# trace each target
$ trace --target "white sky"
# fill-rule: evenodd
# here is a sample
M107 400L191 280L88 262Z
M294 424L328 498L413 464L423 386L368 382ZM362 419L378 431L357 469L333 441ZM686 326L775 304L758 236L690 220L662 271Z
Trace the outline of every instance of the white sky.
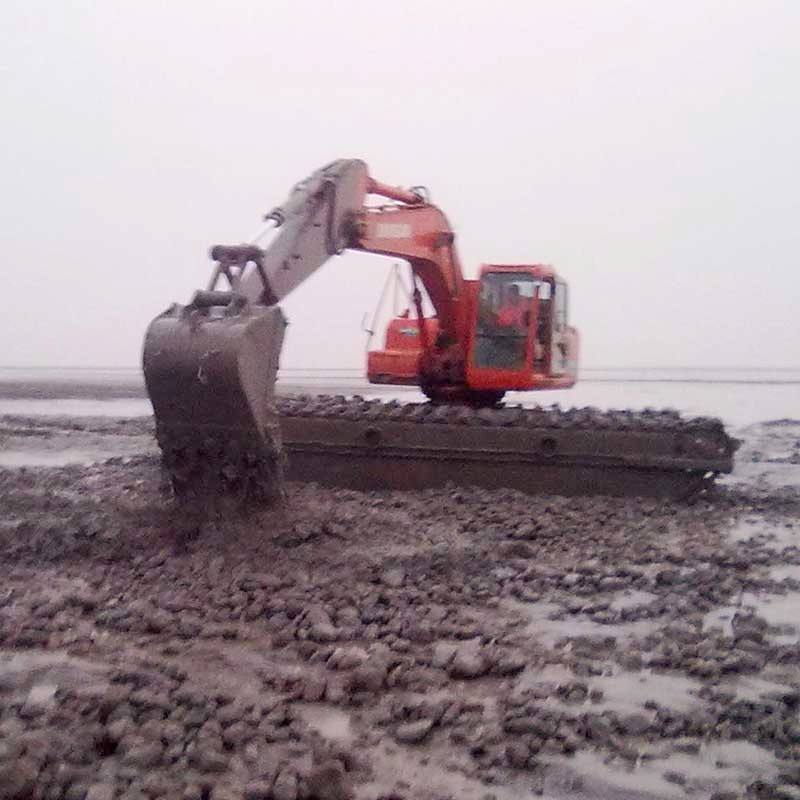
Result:
M482 261L553 263L572 286L572 320L582 332L583 365L800 365L800 2L707 0L567 2L461 0L193 2L174 0L118 2L4 0L0 8L0 177L0 247L4 293L0 365L136 365L146 324L173 300L185 301L209 277L208 244L242 241L258 227L260 215L284 199L293 182L336 157L363 157L377 179L396 184L426 184L455 227L463 265L471 278ZM332 261L283 304L291 322L282 364L293 367L359 367L363 362L362 314L373 311L390 262L354 253Z

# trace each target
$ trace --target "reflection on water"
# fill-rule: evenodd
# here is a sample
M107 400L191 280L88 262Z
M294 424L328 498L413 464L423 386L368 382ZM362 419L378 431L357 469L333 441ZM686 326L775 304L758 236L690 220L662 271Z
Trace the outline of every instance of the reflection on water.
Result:
M690 415L721 417L726 424L737 427L768 420L797 417L800 406L800 385L777 386L753 384L730 386L711 384L676 384L655 382L634 384L595 383L577 386L573 389L536 393L510 392L505 402L527 406L559 404L563 408L593 406L605 409L619 408L673 408ZM100 400L93 399L0 399L0 414L133 417L152 414L149 400L142 398L131 398ZM320 393L359 394L369 399L397 399L403 402L418 402L425 399L417 390L394 387L379 391L364 383L358 384L325 386L293 384L280 386L281 393Z
M653 631L653 623L649 619L608 624L596 622L591 619L581 616L565 615L561 606L556 603L543 601L531 603L510 599L503 599L503 606L511 612L525 620L524 631L539 643L548 648L554 647L559 641L568 637L593 637L602 639L611 635L621 640L644 637Z
M800 406L800 370L743 370L657 369L595 370L587 369L582 371L577 385L573 389L541 392L509 392L506 402L528 406L558 404L563 408L593 406L605 409L673 408L690 415L721 417L726 424L737 427L768 420L797 417ZM0 368L0 414L139 416L151 414L138 370L44 370ZM387 400L395 398L404 402L417 402L425 399L416 388L371 385L355 370L301 370L283 369L279 378L278 391L282 393L340 394Z
M70 656L62 652L44 652L40 651L22 652L18 650L0 649L0 678L10 690L33 692L33 697L44 700L51 696L59 687L75 687L106 686L105 670L103 666Z
M739 613L755 613L766 620L770 627L769 638L778 644L789 645L800 642L800 630L797 624L800 617L800 592L790 591L783 594L758 593L760 594L745 593L732 604L715 608L706 615L704 622L705 629L721 628L724 635L733 636L734 618Z
M597 792L596 796L614 796L600 788L603 784L625 792L625 797L684 798L690 793L709 798L718 786L738 787L743 780L752 780L754 776L764 780L773 779L779 770L775 756L765 749L746 741L738 740L723 742L705 742L696 755L673 750L668 742L651 747L651 757L638 762L636 768L628 771L621 770L598 751L580 750L568 759L553 759L563 763L566 768L584 777ZM686 780L686 788L667 779L668 772L683 774ZM559 787L546 782L545 790L557 794Z
M27 448L17 441L10 447L4 446L0 451L0 467L7 468L40 467L58 467L89 464L115 457L133 456L157 451L153 441L143 441L138 437L128 437L124 439L120 437L110 437L107 441L96 446L76 446L65 439L59 443L63 446L46 449L35 447Z
M0 415L47 416L93 416L126 417L148 416L153 413L149 400L136 398L103 400L89 399L42 399L38 398L22 399L8 399L0 398Z
M295 704L293 708L308 725L319 733L326 739L334 741L350 741L353 737L350 715L344 711L315 704Z
M777 551L781 551L788 547L800 547L800 522L791 521L774 524L765 523L762 519L754 518L744 518L733 523L727 533L728 537L733 543L750 542ZM797 577L800 581L800 567L788 567L798 572Z
M106 459L116 454L108 448L101 450L78 448L51 452L39 450L11 450L4 448L0 453L0 467L9 468L32 467L58 467L76 464L86 464Z

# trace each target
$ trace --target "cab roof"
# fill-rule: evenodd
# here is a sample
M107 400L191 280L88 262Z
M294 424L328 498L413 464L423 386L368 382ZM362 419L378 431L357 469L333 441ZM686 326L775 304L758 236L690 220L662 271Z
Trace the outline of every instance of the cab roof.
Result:
M559 275L552 266L541 264L482 264L480 270L480 275L490 272L523 272L528 274L535 278L543 280L549 279L560 280Z

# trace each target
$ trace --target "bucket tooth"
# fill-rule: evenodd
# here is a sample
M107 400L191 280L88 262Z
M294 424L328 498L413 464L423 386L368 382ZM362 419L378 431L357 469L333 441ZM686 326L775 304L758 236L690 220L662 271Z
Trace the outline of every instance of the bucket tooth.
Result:
M274 401L274 390L286 321L278 306L246 306L231 314L218 309L201 310L176 305L151 321L144 341L143 365L146 387L154 409L157 440L176 495L188 499L210 498L227 493L248 502L272 502L282 497L284 458L280 427Z

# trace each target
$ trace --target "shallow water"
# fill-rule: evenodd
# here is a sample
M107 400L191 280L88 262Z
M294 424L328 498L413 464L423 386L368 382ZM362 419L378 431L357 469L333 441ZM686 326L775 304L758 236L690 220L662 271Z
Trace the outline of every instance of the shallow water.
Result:
M0 467L10 468L55 467L92 463L115 457L122 457L157 452L157 447L152 435L130 435L80 430L76 428L40 427L31 426L20 432L18 424L12 424L0 430Z
M347 712L320 704L304 703L296 703L293 708L306 723L324 738L333 741L348 742L353 739L354 734L351 728L351 721L350 716Z
M0 415L47 416L62 416L83 417L87 416L128 417L150 416L153 408L148 400L143 398L113 399L108 400L67 398L48 399L40 398L14 399L0 398Z
M757 518L744 518L739 520L731 527L727 533L729 540L735 543L752 542L778 552L790 547L800 547L800 521L782 521L778 524L770 525Z
M99 685L103 686L107 683L106 671L103 665L72 657L62 652L44 652L38 651L22 652L18 650L0 649L0 677L8 689L33 694L32 699L48 700L60 686L72 688L82 686Z
M615 611L621 611L648 605L654 601L658 600L658 596L650 592L639 590L627 590L618 594L612 602L610 608Z
M602 689L603 697L598 701L587 699L582 703L569 703L554 695L539 701L539 706L560 708L575 713L587 710L597 713L607 710L622 714L644 711L645 702L655 701L661 705L681 711L688 711L699 703L696 693L703 687L701 682L683 675L667 673L660 673L644 670L636 672L610 666L606 674L593 676L587 681L592 689ZM543 668L527 669L518 677L517 689L522 691L546 683L565 683L574 679L573 673L561 665L548 665Z
M71 447L59 450L29 449L3 449L0 453L0 467L10 468L57 467L88 464L105 460L112 457L137 454L142 452L141 447L131 450L121 447L97 446L99 447Z
M718 416L727 424L738 427L772 419L797 418L800 413L800 370L642 369L584 370L573 389L542 392L509 392L506 397L507 402L526 406L560 404L563 408L593 406L601 408L673 408L690 415ZM0 368L0 414L41 414L138 416L151 414L150 404L143 396L142 378L138 370L76 369L72 370L22 369ZM416 388L369 385L357 370L282 370L277 390L284 393L359 394L371 399L397 399L407 402L417 402L425 399ZM95 398L108 397L111 391L115 399L100 400Z
M568 762L568 768L583 776L595 786L603 783L616 789L640 792L642 797L655 796L662 798L682 798L688 796L685 788L665 778L667 772L677 773L685 778L687 788L693 793L710 789L715 785L729 780L733 787L746 776L749 780L754 776L764 779L773 777L778 770L778 763L773 755L763 748L745 741L706 743L696 755L677 752L669 753L665 751L663 756L640 762L626 771L620 769L618 765L608 764L602 754L587 750L577 752Z
M790 591L783 594L759 593L760 594L745 593L728 605L715 608L706 615L704 622L704 629L721 628L725 636L733 636L733 619L737 613L754 613L766 620L770 627L775 629L768 634L770 639L778 644L788 645L800 642L800 591Z
M733 636L732 622L735 615L744 611L752 611L765 619L774 630L769 636L778 644L792 644L800 641L800 591L790 589L782 593L772 592L744 593L731 599L730 604L713 609L705 616L704 627L708 629L715 627L721 628L726 636ZM779 553L787 549L800 547L800 522L793 521L770 525L756 518L744 518L733 524L727 534L730 541L739 544L747 542L759 545ZM769 568L769 577L778 582L787 580L800 582L800 564L787 563Z
M608 624L599 623L582 616L565 614L561 606L555 603L544 602L530 603L507 599L502 602L508 610L522 616L526 621L524 629L526 633L545 647L552 648L560 640L573 637L587 637L601 639L612 637L622 640L642 637L653 631L654 627L652 621L646 620Z
M622 670L610 675L597 676L591 679L591 687L603 689L604 696L601 702L592 706L598 709L609 709L620 713L641 712L646 702L655 700L659 705L682 711L688 711L699 703L695 693L703 687L700 682L683 675L644 671L632 672Z

